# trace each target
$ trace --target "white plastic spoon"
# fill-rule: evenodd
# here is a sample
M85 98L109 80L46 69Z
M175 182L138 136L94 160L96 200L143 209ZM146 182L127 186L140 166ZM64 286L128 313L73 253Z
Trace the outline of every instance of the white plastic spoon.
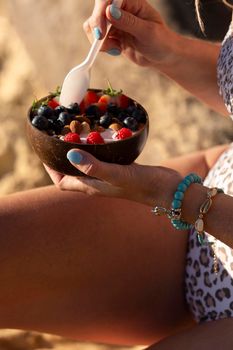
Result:
M102 46L104 41L108 34L111 28L111 23L107 22L106 34L104 38L100 40L95 39L87 56L85 60L79 65L73 68L67 75L64 80L61 91L60 98L60 104L66 107L72 103L76 102L80 103L84 97L86 92L89 87L90 78L90 74L91 68ZM113 0L112 4L120 8L122 4L123 0Z

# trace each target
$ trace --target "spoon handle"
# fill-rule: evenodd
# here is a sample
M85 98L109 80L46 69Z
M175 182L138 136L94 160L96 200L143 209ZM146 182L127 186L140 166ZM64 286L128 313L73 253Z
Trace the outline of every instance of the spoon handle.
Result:
M103 43L108 35L112 25L111 23L107 21L106 32L106 33L103 39L101 40L99 40L95 39L87 56L83 64L88 66L89 70L91 68L103 44ZM123 2L123 0L113 0L112 3L114 5L120 8Z

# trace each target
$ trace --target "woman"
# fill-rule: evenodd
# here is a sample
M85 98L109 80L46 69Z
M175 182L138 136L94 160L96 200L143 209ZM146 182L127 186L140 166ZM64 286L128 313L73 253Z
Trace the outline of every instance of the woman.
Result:
M66 155L74 166L95 179L67 177L47 169L58 189L50 187L12 195L1 199L0 208L1 241L0 246L1 268L0 287L1 308L0 327L32 329L49 332L80 339L121 344L153 344L152 349L187 349L209 349L218 348L231 349L233 341L232 328L232 291L233 203L233 174L233 145L224 145L167 161L157 167L137 165L123 166L100 162L84 151L72 150ZM96 0L93 13L84 26L87 33L100 39L105 31L105 16L113 25L113 30L103 49L114 54L121 52L138 65L147 66L162 72L223 115L232 114L230 70L232 36L230 30L224 44L218 65L219 82L227 109L218 93L216 68L221 46L184 37L172 31L165 23L157 11L144 0L124 0L122 10L102 0ZM193 230L177 231L165 215L153 216L150 209L155 206L170 209L177 187L185 184L182 178L191 172L197 174L206 180L203 186L196 175L187 177L182 202L182 217L176 220L186 225L204 222L205 236L198 225L199 235ZM209 192L208 188L221 187L225 193ZM200 208L203 204L206 212L202 215ZM206 242L199 241L204 237Z

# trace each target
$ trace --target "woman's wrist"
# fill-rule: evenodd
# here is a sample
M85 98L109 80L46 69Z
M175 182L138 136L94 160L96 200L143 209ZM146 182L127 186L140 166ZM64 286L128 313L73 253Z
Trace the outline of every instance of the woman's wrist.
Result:
M167 168L158 166L157 168L156 166L156 177L154 181L153 182L154 184L152 189L150 185L150 194L147 198L145 203L152 207L156 205L167 208L170 208L174 195L176 189L178 185L182 180L183 178L180 173L172 169Z
M172 191L169 184L166 191L165 186L161 186L161 193L164 193L163 198L160 202L156 196L152 206L152 212L156 215L167 215L170 220L181 220L181 225L176 227L181 230L186 229L182 224L187 222L187 226L195 227L199 241L200 242L204 240L203 232L208 232L213 236L232 247L233 247L232 222L232 206L233 208L232 197L225 195L222 190L218 188L209 188L198 183L191 183L185 191L184 195L181 200L182 200L181 211L173 209L172 201L177 189L178 188L174 185L177 180L171 181L173 187ZM166 182L161 181L162 184Z
M205 201L208 188L207 188L201 184L201 179L198 175L194 174L190 174L184 178L180 174L170 170L166 171L158 184L156 191L155 198L160 198L153 201L152 207L154 207L152 211L157 215L167 214L173 221L171 214L176 212L176 216L179 211L179 217L178 221L182 223L193 225L197 219L199 212L200 207L203 203ZM161 208L163 212L159 213ZM171 177L169 180L169 174ZM181 197L177 197L178 194Z
M160 38L155 41L155 49L156 55L152 63L152 68L156 69L163 73L167 74L171 69L175 70L174 69L182 56L181 50L182 46L187 39L183 36L175 32L165 25L163 29L159 32ZM162 49L160 53L157 52L158 42L160 40Z
M198 216L200 207L206 198L206 195L208 188L200 184L195 183L190 186L187 190L184 197L182 205L182 218L186 221L191 224L194 224Z

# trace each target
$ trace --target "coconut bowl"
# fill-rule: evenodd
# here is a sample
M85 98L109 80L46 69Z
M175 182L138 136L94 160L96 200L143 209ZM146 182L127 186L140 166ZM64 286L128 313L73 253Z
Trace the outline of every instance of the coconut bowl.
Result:
M84 176L84 174L78 170L71 164L67 158L67 152L74 148L78 148L87 152L88 152L101 161L124 165L128 165L135 161L142 151L148 138L149 126L149 120L148 115L144 108L138 103L135 100L134 102L139 108L143 110L146 116L146 123L136 132L131 137L121 140L113 141L103 144L98 144L94 145L90 144L66 142L57 138L51 136L32 125L32 119L34 115L32 107L30 108L28 112L26 125L29 141L33 149L41 161L49 167L58 172L66 175L77 176ZM40 104L51 96L46 96L38 101ZM101 91L96 89L93 91Z

